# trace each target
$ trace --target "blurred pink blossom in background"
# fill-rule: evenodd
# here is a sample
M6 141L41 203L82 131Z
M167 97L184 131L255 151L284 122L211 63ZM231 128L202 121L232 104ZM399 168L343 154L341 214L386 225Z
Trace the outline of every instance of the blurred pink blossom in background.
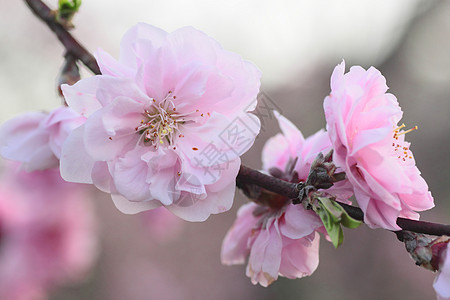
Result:
M164 243L175 239L181 234L183 227L184 221L174 215L164 207L160 207L149 211L142 212L140 216L144 225L143 230L148 232L151 239L157 243Z
M45 299L49 290L61 285L83 279L91 268L97 253L96 225L91 204L87 196L86 186L64 182L60 177L59 170L55 169L30 172L19 171L8 165L1 178L0 193L0 298L19 300Z

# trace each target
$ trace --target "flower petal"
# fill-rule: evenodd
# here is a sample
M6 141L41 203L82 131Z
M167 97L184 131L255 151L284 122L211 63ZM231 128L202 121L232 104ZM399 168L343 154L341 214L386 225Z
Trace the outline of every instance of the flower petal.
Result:
M323 225L319 217L315 213L311 211L307 211L300 205L295 205L291 204L287 206L285 214L285 223L280 227L280 231L282 235L291 239L299 239L309 235Z
M156 200L142 201L138 202L130 201L124 197L118 194L111 194L111 197L117 209L126 214L135 214L144 211L150 210L161 206L160 202Z
M268 225L268 228L260 230L252 246L249 259L246 275L251 278L252 284L259 284L266 287L278 278L278 273L281 263L282 241L280 234L278 230L277 221L272 225Z
M72 131L63 146L60 163L60 171L63 179L70 182L87 183L93 184L91 175L95 162L86 151L84 142L85 124Z
M83 116L88 117L94 112L98 110L101 106L100 102L96 99L96 91L99 86L100 76L95 76L83 79L71 86L65 84L61 85L61 89L65 99L70 108Z
M152 171L141 157L146 152L146 148L137 146L134 150L127 152L125 156L118 159L114 165L113 176L114 184L118 192L130 201L134 201L134 202L151 200L152 196L150 192L150 185L147 179Z
M253 214L256 204L249 202L238 209L236 221L227 233L222 244L221 255L221 260L222 264L230 265L235 264L243 264L250 252L247 246L252 230L255 226L258 219Z
M281 255L282 259L279 272L283 276L293 279L311 275L317 268L319 263L319 245L320 237L318 233L316 232L312 241L309 245L305 245L304 241L301 239L292 241L289 245L284 246Z
M194 193L190 193L182 192L179 199L171 205L167 207L171 212L185 220L197 222L206 220L211 214L216 214L224 212L230 209L233 202L235 191L235 181L240 165L240 159L230 162L229 167L223 170L219 180L213 184L205 186L207 198L203 198Z

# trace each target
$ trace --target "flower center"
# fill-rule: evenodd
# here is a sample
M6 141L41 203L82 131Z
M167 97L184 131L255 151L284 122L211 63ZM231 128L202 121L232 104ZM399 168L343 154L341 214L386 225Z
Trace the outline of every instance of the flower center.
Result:
M405 131L401 131L405 126L406 128L405 124L403 124L393 129L393 141L392 146L394 150L394 155L399 159L403 161L409 160L413 159L412 153L409 149L409 143L400 138L401 136L418 129L418 126L414 126L414 127L410 129Z
M167 96L161 102L157 104L155 99L150 107L144 110L144 119L141 120L140 125L135 128L135 131L140 134L144 144L146 145L153 146L156 150L160 146L164 146L168 147L171 146L175 149L177 148L174 146L176 138L182 138L185 136L180 132L183 125L188 122L192 122L194 116L192 115L198 112L198 110L184 114L177 112L175 104L176 97L170 90Z

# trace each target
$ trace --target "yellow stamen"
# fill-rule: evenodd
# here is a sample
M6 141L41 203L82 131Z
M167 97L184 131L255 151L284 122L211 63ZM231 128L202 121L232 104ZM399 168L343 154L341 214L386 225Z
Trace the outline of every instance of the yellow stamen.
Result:
M394 129L394 132L397 132L401 129L407 126L403 123L403 124L398 127Z
M414 126L414 127L408 130L397 133L397 136L404 134L406 134L415 130L418 130L418 126Z

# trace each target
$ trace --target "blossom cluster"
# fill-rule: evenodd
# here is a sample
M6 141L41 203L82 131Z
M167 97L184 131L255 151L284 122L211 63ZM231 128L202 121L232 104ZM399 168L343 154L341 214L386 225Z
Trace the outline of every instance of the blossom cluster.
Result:
M102 75L85 78L72 85L62 85L61 89L68 107L61 107L49 113L28 113L8 121L0 128L1 154L5 158L21 162L23 170L36 174L42 170L59 167L63 179L69 182L93 184L102 191L109 193L117 208L125 213L136 213L157 208L153 220L169 212L187 221L204 221L211 215L227 211L232 206L242 155L252 146L261 126L260 120L251 112L256 108L261 74L255 66L238 55L223 49L214 39L189 26L169 33L147 24L140 23L129 30L122 39L119 60L102 50L97 51L96 58ZM326 127L306 139L296 126L276 111L275 115L282 132L268 140L262 152L262 172L292 183L306 182L317 155L332 152L333 171L345 173L346 178L325 189L318 188L315 192L334 201L349 204L353 195L364 214L364 221L368 226L396 231L401 229L396 222L399 217L419 219L419 212L434 207L431 194L415 163L406 135L405 124L399 124L402 112L395 96L387 92L386 80L376 68L352 67L347 74L344 61L335 68L331 78L331 92L324 100ZM253 283L268 286L280 276L298 278L311 275L318 266L320 233L330 240L322 219L307 205L293 204L292 200L255 185L241 187L251 201L240 208L234 225L227 233L222 246L221 259L224 264L247 264L247 275ZM29 222L15 219L15 213L21 208L3 209L0 205L0 240L13 222ZM446 259L434 286L440 295L449 293L443 286L448 283L448 263ZM71 223L73 215L63 219Z
M300 205L293 205L287 198L263 192L251 203L247 204L240 208L235 223L225 237L222 248L222 263L227 264L242 264L249 255L247 274L254 284L259 283L263 286L267 286L278 278L278 274L290 278L298 278L312 274L318 266L319 258L319 232L325 233L321 220L313 211L307 210ZM281 179L291 182L305 181L317 153L329 151L331 147L331 143L327 133L322 130L305 139L300 131L286 118L277 113L276 114L282 133L268 140L262 152L263 171L274 174ZM347 184L339 183L328 191L337 196L339 201L345 202L352 194Z
M325 153L333 149L333 161L339 169L345 172L347 179L336 184L325 192L336 197L338 201L345 202L354 194L357 202L363 211L366 224L373 228L383 228L391 230L401 230L396 223L397 217L418 218L418 212L433 207L433 200L426 184L416 166L408 144L404 139L406 131L401 131L404 125L398 125L402 113L394 95L386 93L387 88L384 77L373 67L366 71L360 67L352 67L349 73L344 74L344 62L335 68L331 80L331 94L325 98L324 105L328 131L320 131L305 140L299 130L285 118L276 113L283 134L278 134L267 142L262 152L263 170L284 180L294 182L306 181L313 161L318 153ZM222 262L226 264L245 263L245 257L249 255L247 273L253 282L266 286L280 275L290 278L302 277L311 274L318 265L318 244L313 243L318 239L313 232L324 232L320 218L298 205L294 205L287 199L279 200L280 196L266 194L263 201L252 199L255 203L245 205L239 210L236 222L226 235L222 248ZM266 204L276 200L284 205L273 207Z

